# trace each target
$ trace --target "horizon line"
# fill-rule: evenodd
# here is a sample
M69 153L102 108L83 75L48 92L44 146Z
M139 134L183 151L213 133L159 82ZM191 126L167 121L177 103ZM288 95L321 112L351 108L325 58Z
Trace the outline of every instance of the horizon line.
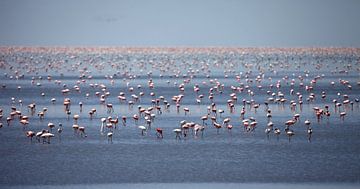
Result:
M152 45L0 45L0 48L120 48L146 49L144 48L152 49L170 49L174 48L183 49L235 49L360 49L360 45L359 47L349 46L288 46L290 47L282 46L231 46L233 45L223 46L212 45L206 46L177 45L171 46L172 45L167 46L167 45L162 46Z

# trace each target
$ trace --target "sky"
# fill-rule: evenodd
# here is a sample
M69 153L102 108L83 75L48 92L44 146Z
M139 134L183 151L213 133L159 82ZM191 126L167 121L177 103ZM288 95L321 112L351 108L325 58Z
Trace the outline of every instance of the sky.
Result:
M360 0L0 0L0 46L12 46L16 45L35 46L159 46L165 47L182 46L198 47L209 46L254 47L360 47Z

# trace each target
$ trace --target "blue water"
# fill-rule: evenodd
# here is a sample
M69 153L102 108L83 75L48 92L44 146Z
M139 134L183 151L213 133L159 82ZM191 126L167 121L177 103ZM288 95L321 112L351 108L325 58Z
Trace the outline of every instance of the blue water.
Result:
M359 76L358 64L356 58L348 60L352 67L347 74L337 73L331 74L329 71L342 66L342 62L333 57L305 58L307 64L298 70L291 66L288 71L280 68L278 73L265 72L265 78L261 83L263 90L256 89L256 82L246 84L245 79L238 83L235 78L236 73L248 71L243 65L234 66L234 73L229 73L229 77L225 78L223 72L227 64L217 67L208 79L202 71L186 85L179 113L171 100L172 96L180 94L178 87L188 76L176 78L169 74L159 77L157 68L148 68L143 74L138 70L128 72L139 75L137 79L130 79L126 76L114 76L114 84L104 77L104 70L97 73L90 63L89 68L94 78L78 84L77 69L65 72L66 67L55 68L46 73L42 66L59 57L66 59L66 55L53 55L45 53L21 53L7 54L3 53L1 58L14 67L11 71L8 67L2 71L0 84L7 86L0 89L0 107L3 111L3 116L0 121L4 125L0 130L0 186L28 186L87 185L137 183L331 183L360 183L360 139L359 122L360 108L355 99L360 97ZM184 120L202 123L200 117L207 113L207 108L211 103L207 97L209 88L213 86L208 80L217 78L225 87L223 93L216 93L214 100L218 109L224 109L225 113L217 119L220 123L226 117L232 118L230 123L234 126L231 132L224 128L218 134L209 119L203 136L196 137L191 134L177 141L172 130L179 127L180 120ZM163 114L157 114L151 129L143 137L137 125L146 125L142 118L137 124L130 117L138 112L137 106L150 107L152 98L163 96L171 103L169 110L163 110ZM283 105L270 103L269 107L272 111L272 123L283 131L278 139L273 133L268 140L264 131L267 123L264 101L268 98L266 91L278 92L276 88L269 89L268 85L282 79L281 89L288 101ZM291 79L296 79L300 75L305 77L303 83L308 84L316 75L326 74L317 83L312 92L316 94L316 101L307 103L306 99L310 93L299 87L299 80L295 82L294 90L303 94L304 104L293 112L289 109L289 100L297 100L297 96L289 94ZM122 127L121 120L113 136L113 142L109 143L106 135L100 135L101 117L128 116L127 125ZM254 117L258 123L254 132L244 132L240 117L242 99L251 100L261 104L257 111L246 106L245 118ZM28 130L39 131L46 128L49 121L56 124L50 144L38 143L34 138L32 142L23 134ZM245 91L237 94L234 113L230 113L226 103L231 93L230 86L239 86L242 82L256 93L252 98ZM107 113L106 107L95 94L101 88L90 88L89 83L105 84L110 94L106 99L106 103L113 103L114 113ZM14 57L29 60L28 64L39 66L38 73L25 73L25 78L15 79L14 69L22 71L23 64L13 61ZM342 105L340 110L348 112L345 119L341 120L332 103L333 99L343 100L337 93L348 94L354 105ZM29 115L29 124L24 130L16 117L7 127L6 120L10 113L13 105L25 115ZM284 122L292 118L294 113L301 113L300 122L291 127L295 133L290 142L284 132ZM125 92L127 100L131 100L131 94L146 93L131 109L125 101L121 104L117 98L120 92ZM86 128L87 138L76 135L71 127L74 122L72 117L75 113L81 115L78 124ZM328 104L331 115L318 121L312 108L316 106L323 107ZM170 59L181 59L191 62L195 57L206 62L207 56L194 56L169 55ZM71 117L67 119L62 102L67 97L71 98ZM200 89L199 94L206 95L200 105L195 102L194 84L199 84ZM304 122L307 118L311 121L313 132L311 142L308 141ZM146 73L153 69L154 90L147 87L149 77ZM158 139L155 134L155 127L161 127L164 132L164 139ZM32 116L26 106L32 102L36 102L36 112ZM319 60L322 65L330 65L325 69L314 71L313 67ZM36 114L45 107L49 108L43 121ZM339 78L348 80L352 86L351 90L339 83ZM63 123L63 132L60 137L56 131L58 123ZM97 112L93 119L89 119L88 112L95 107ZM62 95L63 84L72 91L68 95ZM135 57L145 59L156 55L144 53ZM230 57L213 56L210 53L209 57L235 61ZM76 62L86 62L85 58L79 55L72 65ZM138 63L131 61L123 61L131 67L136 67ZM300 69L311 69L307 78ZM253 72L249 77L254 80L258 71L252 68ZM183 107L190 108L190 114L184 115ZM320 98L322 90L328 95L324 100ZM81 92L73 91L73 85L78 85ZM81 113L78 104L81 100L84 105ZM53 76L51 81L45 80L49 73ZM130 87L135 87L133 92L128 91L127 82ZM50 98L57 98L54 104L50 103ZM60 85L55 84L54 80L62 80ZM282 80L287 74L289 83ZM31 78L35 76L35 84L31 84ZM150 92L155 92L155 97L149 96ZM97 56L110 57L105 53ZM111 70L109 76L118 71ZM20 99L24 102L22 106L18 103ZM335 81L335 85L331 86L330 81ZM11 102L11 97L15 97L15 102ZM141 89L136 88L138 84L142 85ZM252 60L253 56L243 58ZM90 54L84 57L90 57L96 55ZM61 77L59 71L65 71ZM45 97L39 96L44 91ZM86 99L86 92L91 95ZM37 81L43 85L36 86ZM198 64L190 64L197 68ZM21 91L16 87L21 85ZM268 80L269 75L273 81ZM33 55L33 60L28 59ZM41 75L43 79L37 79Z

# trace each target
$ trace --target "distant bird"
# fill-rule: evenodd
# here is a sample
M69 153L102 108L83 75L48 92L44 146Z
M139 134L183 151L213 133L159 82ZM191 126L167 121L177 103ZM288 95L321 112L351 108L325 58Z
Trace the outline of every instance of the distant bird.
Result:
M50 129L51 132L53 130L51 129L55 127L55 124L50 122L49 121L48 126Z
M27 131L26 134L27 137L30 138L31 143L32 142L32 138L36 135L35 134L33 131Z
M312 128L309 128L307 129L308 141L311 142L311 139L313 131Z
M267 134L267 139L269 139L270 131L271 133L271 128L267 127L265 130L266 136Z
M81 126L82 127L78 127L78 131L79 131L81 137L87 137L87 136L85 132L85 127Z
M163 130L160 128L156 128L157 136L159 138L163 138Z
M141 125L137 127L141 130L141 135L144 136L146 132L146 127Z
M286 131L286 135L288 136L289 142L290 142L292 136L295 135L294 131L290 129Z
M76 123L77 125L77 122L80 117L78 114L75 114L73 117L75 125Z
M59 136L59 140L61 140L61 134L63 130L62 125L62 123L59 123L59 128L57 130Z
M279 140L279 136L281 133L280 129L279 128L275 128L274 130L274 134L277 136L277 140Z
M38 141L39 143L40 141L41 135L45 133L47 131L43 129L42 131L38 132L35 134L36 138Z
M201 132L201 136L203 137L203 135L205 128L204 126L198 124L197 123L194 127L195 136L198 136L198 133Z
M112 143L113 132L109 132L107 134L109 144L110 143Z
M176 135L176 139L181 139L180 134L181 136L182 130L180 129L174 129L173 131Z
M50 144L50 138L54 137L54 134L53 134L49 132L46 132L42 134L41 137L42 139L43 137L43 143L44 143L48 142L46 143Z
M184 112L186 116L190 111L189 108L184 108Z

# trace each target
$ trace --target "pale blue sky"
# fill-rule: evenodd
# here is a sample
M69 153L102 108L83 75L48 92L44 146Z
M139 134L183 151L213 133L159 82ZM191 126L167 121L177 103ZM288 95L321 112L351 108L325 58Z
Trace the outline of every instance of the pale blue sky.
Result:
M37 45L56 46L73 45L152 46L219 46L262 47L266 46L283 47L330 46L345 46L360 47L360 0L206 0L117 0L4 0L0 0L0 45Z

